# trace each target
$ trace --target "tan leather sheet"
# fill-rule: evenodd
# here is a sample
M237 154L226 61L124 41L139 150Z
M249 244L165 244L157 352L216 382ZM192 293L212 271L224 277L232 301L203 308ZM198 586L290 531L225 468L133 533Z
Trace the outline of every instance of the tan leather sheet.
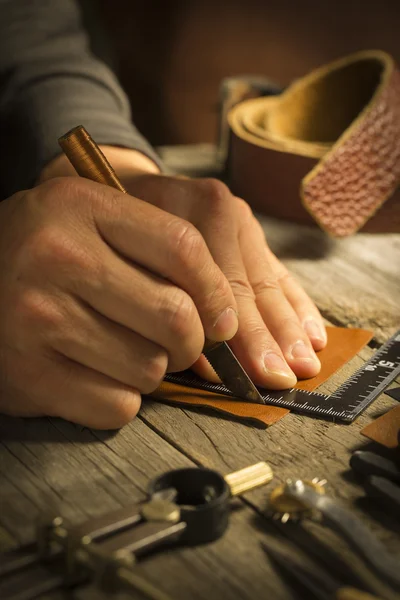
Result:
M242 419L254 421L265 426L272 425L290 412L288 409L266 405L262 405L235 400L221 394L182 386L168 382L163 382L150 396L160 401L180 405L187 405L199 407L206 407ZM311 379L298 382L295 388L312 391L318 387L361 350L372 338L372 332L360 329L352 329L332 327L327 327L328 343L325 349L318 353L322 366L319 375Z
M400 405L398 405L365 427L361 432L364 435L370 439L388 448L395 448L400 447Z

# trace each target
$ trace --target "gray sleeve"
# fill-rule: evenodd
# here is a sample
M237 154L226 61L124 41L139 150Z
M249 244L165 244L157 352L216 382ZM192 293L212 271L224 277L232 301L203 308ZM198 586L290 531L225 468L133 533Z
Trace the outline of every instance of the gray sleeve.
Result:
M105 64L95 58L91 53L87 36L84 30L78 5L74 0L0 0L0 198L32 186L44 165L59 153L58 137L76 125L83 124L99 144L107 144L137 149L151 158L161 167L160 161L151 147L135 128L131 122L129 103L115 77Z

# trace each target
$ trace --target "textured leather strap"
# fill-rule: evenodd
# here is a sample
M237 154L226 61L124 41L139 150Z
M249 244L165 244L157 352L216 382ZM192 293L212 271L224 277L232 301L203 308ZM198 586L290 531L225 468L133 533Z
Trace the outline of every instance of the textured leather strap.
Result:
M278 407L255 404L231 399L221 394L182 386L168 382L164 382L150 396L155 399L173 404L207 408L230 415L236 418L257 422L265 426L272 425L290 412L286 409ZM304 390L313 391L360 351L372 338L372 333L361 329L354 329L327 327L328 341L327 347L318 353L321 363L321 371L315 378L298 382L296 387Z
M365 231L400 232L400 75L391 56L381 51L365 51L341 59L316 70L291 85L281 95L248 100L237 104L228 114L231 137L228 160L228 176L232 191L245 199L256 210L273 216L305 223L317 222L326 232L335 237L347 236L361 229Z

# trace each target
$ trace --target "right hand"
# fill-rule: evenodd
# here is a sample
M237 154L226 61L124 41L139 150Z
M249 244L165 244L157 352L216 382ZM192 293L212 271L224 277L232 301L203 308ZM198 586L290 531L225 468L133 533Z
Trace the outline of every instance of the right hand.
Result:
M25 416L58 416L83 425L96 428L118 428L133 418L140 407L141 395L152 392L159 384L166 372L187 369L199 358L206 338L217 341L230 339L237 331L236 303L228 281L216 265L200 233L189 223L147 203L102 185L74 177L52 179L31 190L19 193L0 204L0 412Z

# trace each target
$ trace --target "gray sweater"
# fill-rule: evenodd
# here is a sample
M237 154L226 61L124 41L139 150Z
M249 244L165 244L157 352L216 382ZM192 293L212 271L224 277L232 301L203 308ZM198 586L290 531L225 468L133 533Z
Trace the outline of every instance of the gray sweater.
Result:
M59 136L78 124L84 125L98 143L116 145L140 150L160 164L153 150L131 123L129 103L116 78L109 68L91 53L88 36L84 29L78 3L73 0L0 0L0 200L19 190L33 186L43 166L60 152L57 140Z

